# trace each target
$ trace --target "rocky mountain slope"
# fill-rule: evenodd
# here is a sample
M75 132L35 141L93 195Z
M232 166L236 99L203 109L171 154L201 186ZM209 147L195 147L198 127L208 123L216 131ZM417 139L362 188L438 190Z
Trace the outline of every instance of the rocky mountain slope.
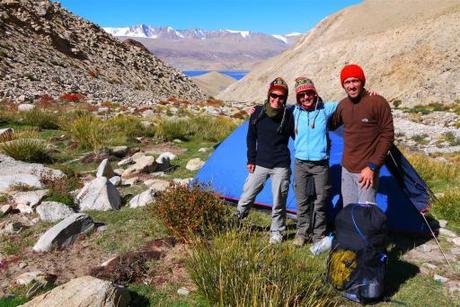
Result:
M282 35L271 35L257 32L225 30L207 31L199 29L187 30L177 30L171 27L157 27L146 25L136 25L131 27L111 28L103 28L108 32L123 41L129 38L134 39L145 45L147 49L166 62L183 70L250 70L257 63L279 54L297 41L301 34L297 33Z
M436 1L414 0L401 1L397 0L367 0L362 4L350 7L330 16L317 25L314 29L300 38L298 43L283 53L259 65L241 81L227 88L220 97L233 100L241 100L256 101L264 98L268 82L277 76L282 76L293 86L295 76L306 75L314 80L321 95L328 100L338 100L344 95L339 83L339 71L346 63L358 63L362 65L368 77L367 86L391 100L401 100L402 106L406 106L436 102L451 103L460 98L460 35L460 2L456 0L442 0Z
M61 8L58 2L22 0L0 0L0 98L27 99L47 94L55 97L67 92L78 92L90 99L105 100L138 104L150 104L172 96L193 100L203 99L205 96L191 80L150 53L140 43L130 40L122 43L107 33L101 28Z
M228 76L218 72L214 71L202 75L191 78L207 95L214 97L226 88L232 84L236 82L236 80Z

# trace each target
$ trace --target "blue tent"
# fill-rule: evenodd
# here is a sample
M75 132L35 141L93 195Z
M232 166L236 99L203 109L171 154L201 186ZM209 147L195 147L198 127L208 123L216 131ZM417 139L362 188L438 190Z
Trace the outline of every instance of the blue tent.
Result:
M394 145L390 151L385 164L381 169L379 178L380 182L376 201L379 207L387 216L389 229L393 231L420 234L430 234L429 230L420 213L429 210L430 193L429 189L410 164ZM195 178L200 182L207 183L224 198L237 201L241 194L243 185L248 174L246 167L246 137L248 120L219 145ZM341 129L328 133L331 140L330 167L330 178L332 185L331 197L328 206L328 218L331 222L342 206L340 194L341 163L343 147L343 131ZM271 185L268 180L264 188L256 199L255 206L271 207L272 202ZM291 181L287 202L287 208L289 213L295 214L296 210L295 194L293 188L293 177ZM291 157L294 157L294 148L292 139L289 144L291 152ZM292 162L291 169L295 170Z

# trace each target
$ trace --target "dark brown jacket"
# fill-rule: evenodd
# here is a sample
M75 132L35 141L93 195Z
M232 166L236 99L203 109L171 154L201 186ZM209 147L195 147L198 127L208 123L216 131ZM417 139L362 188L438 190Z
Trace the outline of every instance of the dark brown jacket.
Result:
M387 101L379 95L371 96L366 91L358 102L353 102L348 97L340 101L331 123L332 129L344 124L344 147L342 164L349 172L358 173L367 166L372 163L379 167L383 165L386 155L394 140L394 130L391 109Z

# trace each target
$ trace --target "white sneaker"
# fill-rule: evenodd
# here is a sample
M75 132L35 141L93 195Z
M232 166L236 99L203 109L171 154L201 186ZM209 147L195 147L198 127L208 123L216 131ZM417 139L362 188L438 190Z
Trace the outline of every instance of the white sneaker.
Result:
M269 242L269 244L274 245L274 244L278 244L282 243L283 239L283 236L279 234L273 234L270 239Z

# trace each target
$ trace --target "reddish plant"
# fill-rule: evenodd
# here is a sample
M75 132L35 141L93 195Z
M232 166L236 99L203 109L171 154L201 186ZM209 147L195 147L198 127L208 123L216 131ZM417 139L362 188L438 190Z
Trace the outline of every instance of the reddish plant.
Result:
M82 94L76 93L65 93L59 98L62 100L69 102L78 102L85 98L84 97Z
M46 94L39 96L37 106L38 104L38 107L46 109L51 107L54 103L55 105L55 101L53 97L47 94Z

